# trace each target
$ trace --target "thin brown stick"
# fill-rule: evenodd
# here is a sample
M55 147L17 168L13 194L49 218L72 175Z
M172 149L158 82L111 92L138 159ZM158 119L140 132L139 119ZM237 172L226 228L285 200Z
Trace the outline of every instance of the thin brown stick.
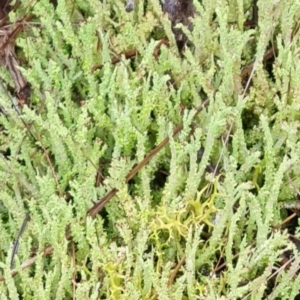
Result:
M16 255L18 250L19 246L20 239L24 232L26 227L29 220L29 215L26 215L23 221L16 238L13 246L11 258L11 262L10 265L11 269L13 268L15 255Z
M184 262L186 258L186 257L185 253L180 260L171 274L169 279L167 283L167 286L170 287L174 280L180 268ZM158 294L155 294L152 299L153 300L157 300L158 296Z
M183 264L186 258L186 257L185 253L182 258L180 260L171 274L170 278L169 279L167 284L169 288L170 287L174 280L180 268Z
M284 263L280 268L270 275L268 277L266 280L268 281L272 278L278 274L283 270L285 270L287 266L291 264L295 259L293 256L292 258L291 258ZM243 298L241 299L244 300L249 299L249 296L258 289L261 287L259 285L257 286Z
M251 63L246 66L245 66L241 72L240 77L243 79L247 77L248 76L250 76L254 67L254 63ZM277 48L271 47L265 53L263 57L263 62L265 62L271 58L274 57L277 50Z
M212 273L212 276L218 272L216 270L219 268L221 261L222 258L225 250L225 248L222 248L220 256L216 265Z
M52 174L52 176L55 182L57 189L58 189L59 197L63 197L63 194L61 190L59 182L57 177L52 163L49 156L49 153L43 145L40 135L37 133L38 140L42 149L44 153L44 155L49 166Z
M28 260L23 263L22 262L21 268L22 270L29 267L34 264L37 258L37 256L34 257ZM52 246L47 246L44 250L44 256L48 256L48 255L52 254L53 250ZM15 269L11 271L11 276L14 277L19 272ZM0 276L0 281L4 281L4 275Z
M294 213L293 214L289 216L279 224L275 226L274 226L273 230L276 230L283 226L283 225L287 223L294 218L298 216L296 215L298 214Z
M121 61L121 56L124 55L126 59L128 59L137 55L137 53L138 53L136 49L132 49L122 53L119 55L112 58L111 61L112 64L115 64ZM103 66L103 64L100 64L93 66L91 70L92 73L98 69L101 69Z

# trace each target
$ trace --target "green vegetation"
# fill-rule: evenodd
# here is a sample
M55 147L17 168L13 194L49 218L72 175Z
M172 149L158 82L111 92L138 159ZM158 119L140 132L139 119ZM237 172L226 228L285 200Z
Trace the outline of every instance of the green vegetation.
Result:
M168 17L162 12L159 0L140 1L135 11L129 14L124 11L125 0L57 0L57 6L46 0L24 0L18 9L10 13L10 21L14 22L29 13L33 15L16 39L17 51L21 71L31 85L30 105L24 105L21 115L12 107L8 89L13 83L5 67L0 68L1 85L0 106L5 108L7 115L0 114L0 253L0 299L146 299L171 300L179 299L294 299L299 294L300 279L297 275L300 259L294 240L299 236L297 222L281 225L288 212L286 207L296 207L300 188L300 141L298 132L300 117L300 86L299 33L300 5L296 0L258 0L259 13L256 25L251 28L245 25L252 17L252 0L194 0L198 15L194 20L194 32L182 29L192 43L179 53ZM166 138L170 139L131 179L127 174ZM24 219L28 215L29 219L18 249L11 272L12 248ZM118 190L93 219L89 210L113 189ZM282 261L288 250L293 252L288 269ZM164 35L170 44L157 46ZM125 57L129 50L136 50L130 59ZM199 109L207 99L208 105Z

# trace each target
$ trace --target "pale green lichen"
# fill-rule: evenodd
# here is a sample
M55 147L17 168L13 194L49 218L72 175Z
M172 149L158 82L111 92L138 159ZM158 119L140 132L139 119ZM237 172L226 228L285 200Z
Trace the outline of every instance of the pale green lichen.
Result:
M24 107L21 117L12 107L5 84L14 85L7 71L3 68L0 75L2 81L0 103L9 116L0 115L0 213L0 271L6 282L0 284L1 299L156 299L271 299L294 299L299 292L299 277L292 279L299 264L298 253L288 270L279 270L276 280L270 279L283 251L295 248L285 232L273 230L282 220L281 208L294 206L300 184L298 176L300 151L298 134L299 124L299 5L294 1L258 1L259 13L258 27L250 30L244 28L243 22L251 13L251 1L235 0L194 1L197 12L193 33L183 29L192 43L182 53L178 52L169 19L162 12L159 1L150 1L144 14L144 1L138 1L136 10L131 14L124 12L125 1L113 0L101 2L96 0L82 1L59 0L56 8L48 1L39 1L31 8L36 18L16 41L26 60L20 69L32 86L31 108ZM14 262L19 274L13 278L10 274L12 246L23 220L28 213L31 217L22 239ZM126 182L129 171L168 136L169 142L134 178ZM85 215L90 208L113 188L119 190L106 206L104 211L93 220ZM250 62L254 65L250 90L244 93L245 82L241 82L240 73ZM262 56L270 45L277 49L271 71L265 67ZM157 45L157 29L169 38L169 47L162 45L157 58L152 55ZM32 1L26 0L11 18L21 16ZM34 266L22 270L20 265L37 254ZM215 272L220 255L227 265L225 270ZM119 53L133 49L138 53L129 60ZM196 116L196 109L208 97L209 105ZM42 250L52 244L53 254L44 257ZM173 131L181 122L184 128L174 137ZM180 259L182 263L173 279L171 277ZM98 64L103 66L92 73L91 68ZM110 63L117 55L120 60L117 64Z

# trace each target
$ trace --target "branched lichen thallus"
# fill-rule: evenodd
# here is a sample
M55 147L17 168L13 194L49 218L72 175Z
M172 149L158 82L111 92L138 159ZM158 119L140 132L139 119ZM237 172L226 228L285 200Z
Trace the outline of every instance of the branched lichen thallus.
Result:
M195 8L192 0L165 0L163 4L163 12L167 13L172 25L172 30L175 36L176 43L180 51L188 41L186 36L180 28L175 28L177 24L181 23L185 26L192 32L193 25L190 18L194 16L195 12ZM135 0L127 0L125 8L127 12L131 12L135 6Z

